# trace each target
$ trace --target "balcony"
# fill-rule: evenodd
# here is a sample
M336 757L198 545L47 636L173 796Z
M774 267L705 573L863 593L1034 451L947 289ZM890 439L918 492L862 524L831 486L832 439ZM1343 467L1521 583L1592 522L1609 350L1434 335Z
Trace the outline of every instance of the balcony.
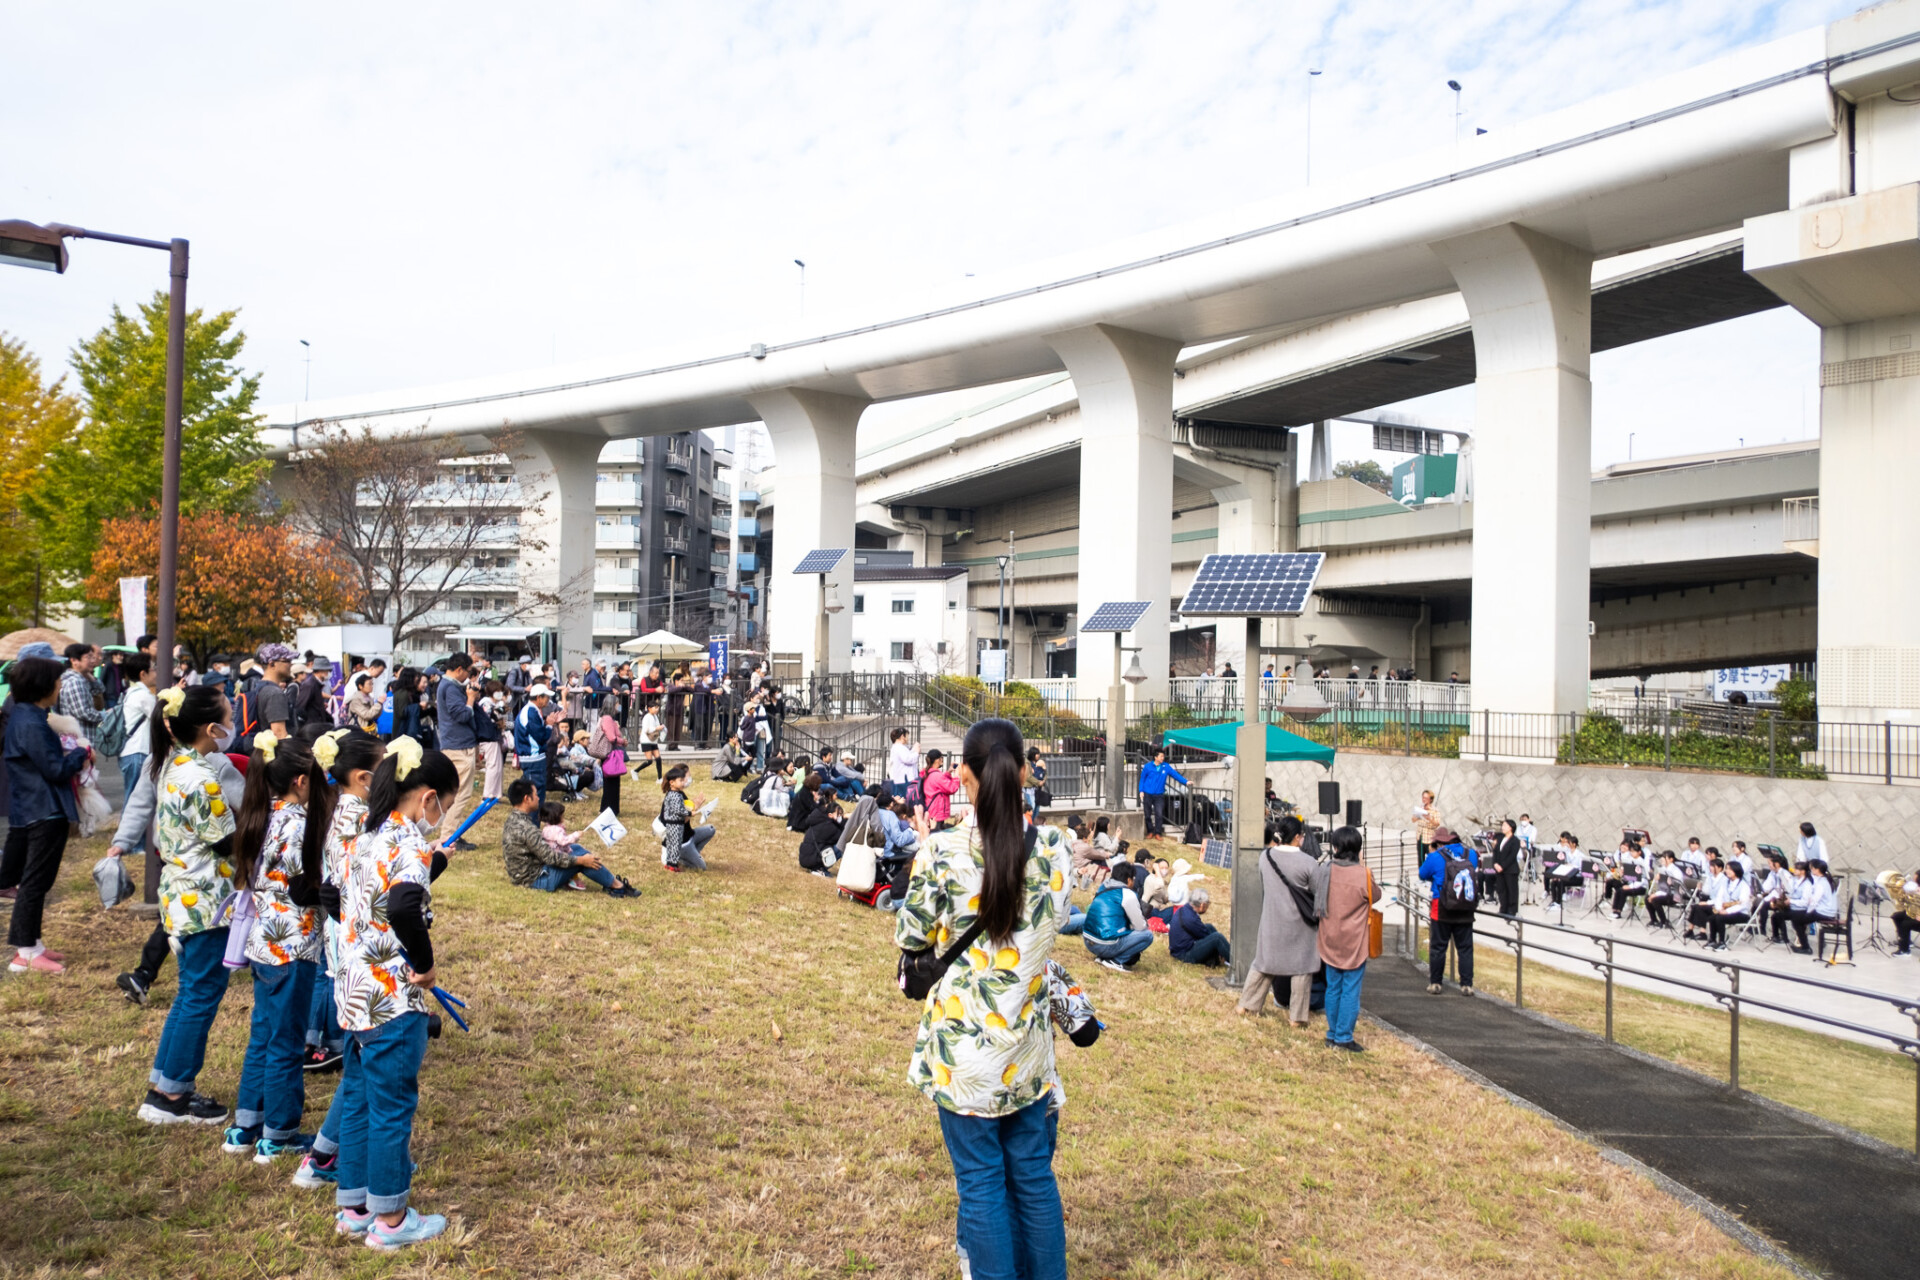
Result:
M663 492L662 501L664 506L667 511L683 515L691 513L691 499L689 495L668 488Z
M758 503L760 496L757 490L750 488L742 488L738 493L738 502L750 504Z
M743 539L756 539L760 533L760 524L757 516L739 516L734 523L734 535Z
M733 493L731 484L724 480L716 479L713 483L712 493L716 503L731 503Z
M597 637L610 636L625 639L638 635L637 614L618 612L604 612L596 610L592 615L593 634Z
M737 560L740 573L747 574L756 572L758 568L758 557L756 552L750 551L740 551Z
M643 463L645 455L645 442L644 437L612 441L603 447L599 461L611 463Z
M718 572L724 572L728 566L731 558L728 552L721 550L716 550L711 553L711 567Z
M618 593L631 594L638 593L640 586L640 570L636 568L621 568L596 565L594 571L594 592L604 594Z
M683 556L688 555L690 548L690 539L683 534L677 536L669 533L663 535L661 542L661 549L664 554Z
M708 599L709 606L715 609L724 609L729 604L729 592L724 588L709 588Z
M596 481L595 501L598 507L639 508L644 504L641 485L635 480L623 480Z
M688 474L692 472L694 459L692 449L674 445L670 440L663 453L664 464L668 470Z
M596 526L595 543L597 549L608 550L639 550L642 545L640 526L624 524L600 524Z

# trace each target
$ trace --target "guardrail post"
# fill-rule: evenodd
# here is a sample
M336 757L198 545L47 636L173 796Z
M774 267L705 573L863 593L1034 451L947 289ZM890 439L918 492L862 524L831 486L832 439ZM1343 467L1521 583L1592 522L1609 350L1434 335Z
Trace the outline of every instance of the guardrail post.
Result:
M1732 997L1729 1002L1730 1014L1730 1061L1729 1074L1730 1086L1737 1091L1740 1087L1740 1003L1738 998L1740 970L1736 967L1729 969Z
M1769 778L1777 778L1776 751L1777 721L1773 715L1769 715L1768 721L1769 755Z
M1577 746L1578 712L1569 712L1569 732L1568 736L1569 750L1569 764L1577 764Z
M1891 786L1893 781L1893 746L1892 723L1888 719L1884 724L1884 750L1885 784Z
M1613 963L1615 947L1611 938L1602 941L1606 959L1605 975L1605 1041L1612 1044L1615 1038L1614 1021L1615 999L1615 984Z
M1413 756L1413 745L1412 741L1413 727L1413 714L1412 699L1408 698L1405 708L1405 755L1409 757Z
M1514 920L1516 969L1515 980L1515 1008L1524 1008L1524 989L1523 985L1524 921L1516 916Z
M1490 720L1491 714L1490 710L1483 710L1483 728L1482 732L1483 750L1483 763L1490 762Z
M1665 771L1671 771L1672 725L1671 705L1663 705L1663 729L1664 767Z

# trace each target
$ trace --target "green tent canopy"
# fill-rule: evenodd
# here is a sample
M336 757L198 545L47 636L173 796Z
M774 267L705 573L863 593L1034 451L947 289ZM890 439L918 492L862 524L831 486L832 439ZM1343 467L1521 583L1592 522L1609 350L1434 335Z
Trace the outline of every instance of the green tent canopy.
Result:
M1333 747L1316 743L1273 725L1266 728L1266 758L1268 762L1285 761L1310 761L1331 768L1335 754ZM1164 742L1226 755L1234 755L1237 751L1236 736L1241 726L1239 722L1172 730L1164 734Z

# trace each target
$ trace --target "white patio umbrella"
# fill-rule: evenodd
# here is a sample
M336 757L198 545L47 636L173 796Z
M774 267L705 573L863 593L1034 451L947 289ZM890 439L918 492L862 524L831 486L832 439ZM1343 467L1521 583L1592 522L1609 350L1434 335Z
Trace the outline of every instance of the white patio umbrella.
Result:
M663 662L672 659L694 659L704 657L707 651L706 646L661 629L620 643L619 647L622 651L651 657Z

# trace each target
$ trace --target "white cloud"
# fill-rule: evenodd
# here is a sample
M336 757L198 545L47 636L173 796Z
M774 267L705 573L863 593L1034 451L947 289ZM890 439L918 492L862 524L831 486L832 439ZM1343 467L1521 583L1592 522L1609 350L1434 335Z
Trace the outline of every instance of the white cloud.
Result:
M862 5L326 6L301 12L241 5L156 9L131 3L15 10L0 60L10 126L0 138L0 214L194 240L193 301L240 309L268 401L301 396L301 337L314 342L313 393L335 395L616 354L708 335L742 343L798 313L798 256L809 262L807 308L837 309L1088 246L1287 190L1302 179L1306 66L1322 64L1313 105L1314 170L1327 176L1446 142L1453 128L1449 75L1464 81L1468 125L1493 128L1835 17L1852 6L1821 1L1674 0L1545 6L1509 0L1332 5L1316 3ZM1773 320L1743 322L1739 367L1722 360L1689 379L1675 355L1602 357L1597 404L1636 403L1631 386L1657 387L1682 432L1738 407L1779 425L1783 397L1755 385L1811 368L1806 335ZM0 322L54 364L114 303L130 304L165 282L161 255L83 243L67 278L11 271L0 277Z

